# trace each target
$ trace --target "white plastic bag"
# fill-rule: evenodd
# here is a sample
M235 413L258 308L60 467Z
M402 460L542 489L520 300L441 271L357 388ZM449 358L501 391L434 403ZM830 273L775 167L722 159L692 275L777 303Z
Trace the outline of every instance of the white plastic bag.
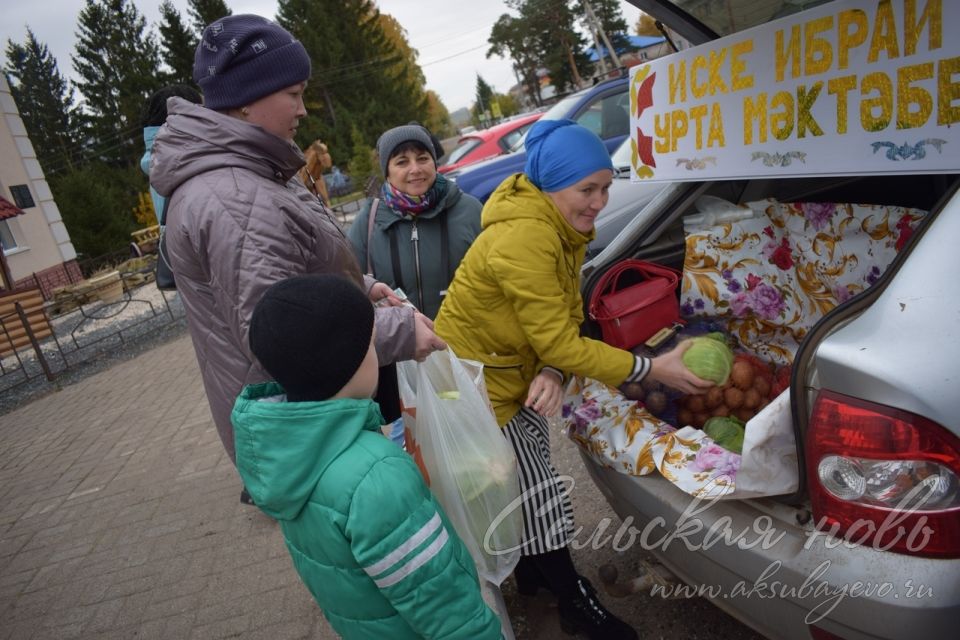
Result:
M499 586L519 561L522 532L522 520L517 462L512 448L499 427L487 399L481 364L458 359L451 349L433 352L423 363L401 363L398 372L407 448L422 470L429 486L472 555L481 578Z

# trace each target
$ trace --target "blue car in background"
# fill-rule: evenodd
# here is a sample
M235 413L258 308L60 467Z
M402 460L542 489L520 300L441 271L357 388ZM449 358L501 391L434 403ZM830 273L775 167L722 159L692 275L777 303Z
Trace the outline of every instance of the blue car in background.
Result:
M628 78L625 76L597 84L561 99L542 116L541 120L571 119L595 132L604 142L611 154L629 134L629 107ZM446 176L455 180L462 191L470 194L485 202L498 185L509 175L523 171L526 160L526 153L522 145L511 153L493 159L472 164L460 171L449 172Z

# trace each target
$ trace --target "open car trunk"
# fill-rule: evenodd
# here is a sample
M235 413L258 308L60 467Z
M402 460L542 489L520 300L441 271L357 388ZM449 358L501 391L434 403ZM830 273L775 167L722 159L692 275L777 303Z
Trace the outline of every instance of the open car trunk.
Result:
M817 342L864 309L896 269L896 265L909 251L911 234L918 233L934 218L939 200L956 189L957 177L950 175L920 175L912 176L764 179L675 184L653 201L602 254L585 264L582 291L586 305L605 270L624 259L635 258L669 266L681 271L686 269L681 308L689 327L702 327L705 319L724 318L723 328L733 327L730 303L737 290L746 290L748 280L761 283L763 268L773 271L772 281L801 266L789 258L783 270L771 267L777 241L792 242L788 229L772 229L777 225L755 211L741 233L760 237L744 261L731 254L730 264L739 264L726 282L717 282L719 305L696 309L688 285L703 273L691 274L699 258L691 260L690 252L701 250L690 238L705 233L720 236L731 233L728 221L704 227L702 210L723 202L738 207L747 203L793 207L793 213L829 203L859 217L840 223L852 235L863 237L870 244L858 246L863 255L845 244L842 233L830 240L816 209L799 218L811 239L810 255L828 251L833 259L805 267L799 278L814 279L814 273L831 272L829 277L818 276L829 284L845 283L843 270L850 271L850 283L830 287L817 280L818 292L806 292L817 300L801 300L811 306L800 321L787 310L781 313L783 327L800 326L785 344L765 350L762 336L755 332L738 348L774 365L793 364L789 406L778 419L789 420L795 443L803 443L815 374L809 365ZM802 445L795 448L796 490L778 497L787 504L803 504L805 483ZM671 396L668 410L656 412L668 425L680 428L692 423L677 420L676 396ZM601 339L600 329L585 310L584 333ZM604 462L628 465L617 458L627 452L614 452ZM681 329L676 339L665 344L658 352L672 348L687 330ZM765 240L767 260L758 251ZM788 290L791 281L785 279L779 284ZM641 475L637 470L627 466L626 473ZM750 316L755 310L747 309L742 315ZM603 441L601 446L611 448L611 442ZM885 398L865 398L879 403ZM799 286L814 287L809 281Z

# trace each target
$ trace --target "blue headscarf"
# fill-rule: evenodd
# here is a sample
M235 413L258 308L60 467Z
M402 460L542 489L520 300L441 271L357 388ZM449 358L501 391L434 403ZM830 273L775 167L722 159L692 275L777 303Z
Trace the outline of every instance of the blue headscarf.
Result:
M545 192L556 192L577 182L601 169L614 170L608 150L598 136L572 120L562 119L558 120L539 120L529 130L525 142L527 157L524 172L534 185Z

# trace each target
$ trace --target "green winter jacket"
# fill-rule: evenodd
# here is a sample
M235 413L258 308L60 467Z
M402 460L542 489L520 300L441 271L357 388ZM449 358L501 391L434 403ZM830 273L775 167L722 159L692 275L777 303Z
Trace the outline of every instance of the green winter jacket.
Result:
M379 280L394 288L401 287L411 301L423 313L432 319L436 316L447 288L461 260L480 231L481 203L474 197L464 193L453 182L449 182L446 194L434 208L412 217L402 218L379 199L371 236L371 270L367 270L367 243L369 206L358 214L347 233L360 266ZM445 220L448 258L445 262L442 257L442 227ZM393 270L395 258L399 266L399 275ZM415 228L419 242L412 242ZM396 245L396 256L392 253L391 244Z
M274 382L247 386L236 402L233 413L238 470L250 495L264 512L278 520L295 567L336 632L346 639L395 640L418 638L501 638L499 621L483 601L473 561L423 480L413 460L380 432L381 414L373 400L340 399L322 402L286 403L282 388Z

